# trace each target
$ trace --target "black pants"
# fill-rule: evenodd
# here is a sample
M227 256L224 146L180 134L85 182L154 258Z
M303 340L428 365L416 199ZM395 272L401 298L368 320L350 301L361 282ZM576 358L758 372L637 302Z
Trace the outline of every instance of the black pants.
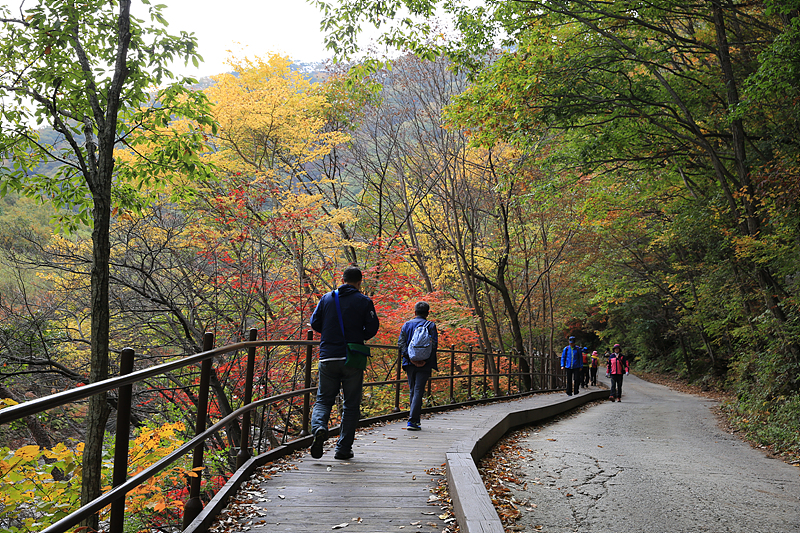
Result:
M578 368L579 369L566 368L566 391L568 395L577 394L579 393L579 387L582 374L582 369Z
M590 378L591 384L591 385L596 386L597 384L597 378L598 368L596 367L592 367L594 368L590 368L590 372L591 380Z
M582 386L585 388L589 386L589 367L585 365L582 369Z
M610 380L611 378L611 384L610 397L615 398L621 397L622 393L622 386L624 374L612 374Z

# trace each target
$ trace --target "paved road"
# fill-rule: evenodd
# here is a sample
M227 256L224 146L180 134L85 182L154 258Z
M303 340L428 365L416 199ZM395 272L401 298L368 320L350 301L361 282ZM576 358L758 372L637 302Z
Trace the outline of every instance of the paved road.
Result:
M517 523L522 531L553 533L680 533L684 532L743 533L800 533L800 469L770 458L719 428L712 410L715 402L649 383L630 375L625 378L622 402L600 404L532 433L519 443L526 456L519 464L527 484L526 491L514 490L517 499L529 503L522 508L523 516Z

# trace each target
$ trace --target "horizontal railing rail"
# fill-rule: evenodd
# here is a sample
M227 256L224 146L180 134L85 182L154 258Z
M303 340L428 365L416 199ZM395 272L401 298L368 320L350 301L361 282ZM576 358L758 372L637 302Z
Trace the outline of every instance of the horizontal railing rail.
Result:
M200 473L204 468L204 450L213 436L241 421L241 433L235 469L240 468L253 454L251 415L261 410L263 419L265 410L286 401L290 402L282 442L291 436L296 439L309 435L311 396L316 390L312 381L313 348L319 345L309 330L307 340L256 340L257 331L253 328L250 332L250 340L214 348L212 333L205 334L203 352L134 371L134 351L127 348L121 352L119 376L1 409L0 424L5 424L86 399L96 394L118 391L116 436L112 488L93 501L79 508L46 529L43 533L64 533L110 505L107 529L111 533L122 533L124 526L125 499L127 494L161 472L192 451L192 469L195 473L188 478L189 497L184 506L183 521L184 529L202 511L203 505L200 496ZM128 462L133 385L188 367L200 364L201 369L196 400L195 436L166 456L133 475L128 476ZM522 392L525 379L532 384L527 389L552 390L562 386L563 374L553 357L524 357L528 362L528 371L519 371L521 357L517 354L485 353L473 350L458 350L451 346L437 350L440 370L428 383L428 397L436 401L435 392L445 395L441 405L458 404L457 395L469 402L477 392L484 398L491 396L500 398ZM255 352L260 348L288 348L304 348L302 387L289 391L254 400ZM243 404L207 427L209 411L210 377L215 359L247 350ZM401 412L401 392L408 382L401 378L401 362L396 346L372 344L373 351L389 350L393 357L381 359L385 365L391 360L391 365L381 368L388 375L394 374L394 378L364 382L364 388L394 387L393 412ZM290 432L294 403L300 396L303 401L299 414L300 431ZM433 391L434 385L445 381L442 391ZM460 391L455 390L456 381L462 383Z

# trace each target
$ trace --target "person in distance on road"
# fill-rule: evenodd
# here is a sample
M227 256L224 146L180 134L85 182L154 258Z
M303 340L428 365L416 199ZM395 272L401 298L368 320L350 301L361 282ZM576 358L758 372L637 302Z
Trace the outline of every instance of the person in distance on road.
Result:
M582 357L581 348L575 346L575 337L571 335L568 339L569 344L563 349L560 364L562 370L566 370L566 394L569 396L579 393L579 389L582 369Z
M617 403L621 401L622 391L623 376L629 374L629 362L622 352L620 344L615 344L608 360L607 367L607 377L610 377L611 381L610 399L612 402L616 399Z
M597 386L597 376L599 365L599 355L597 351L593 351L591 355L590 366L590 384L593 386Z
M591 358L588 347L582 347L582 362L583 366L582 371L582 378L581 383L583 388L588 388L590 379L590 364Z

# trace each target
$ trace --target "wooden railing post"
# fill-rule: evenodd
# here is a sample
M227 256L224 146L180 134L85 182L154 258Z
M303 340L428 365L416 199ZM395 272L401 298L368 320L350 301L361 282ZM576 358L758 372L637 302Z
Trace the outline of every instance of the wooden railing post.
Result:
M430 398L432 398L432 381L434 380L429 379L427 382L427 396Z
M473 352L474 346L471 345L469 348L469 355L468 388L467 386L468 391L468 395L467 400L473 400L472 389L472 384L473 362Z
M488 361L489 357L492 357L491 353L484 352L483 355L483 398L485 398L489 395L487 393L488 387Z
M310 408L310 393L305 393L303 399L303 405L302 426L300 434L301 437L311 434L309 430L311 413ZM310 344L306 348L305 368L304 379L304 388L309 389L311 385L313 348ZM313 340L313 330L307 330L306 339L310 341Z
M237 470L243 466L252 456L250 450L251 412L247 411L242 416L242 427L240 448L237 457ZM253 392L255 361L256 347L249 347L246 365L246 376L244 396L244 401L243 405L247 405L252 402ZM257 338L257 328L250 328L248 340L254 342Z
M455 347L452 343L450 346L450 377L449 382L450 402L453 403L454 401L454 367L455 351Z
M200 496L203 455L205 443L201 442L195 447L193 455L192 472L189 483L190 489L189 498L184 506L183 529L186 529L202 510L203 506ZM198 398L195 435L203 433L206 427L209 393L210 377L214 358L209 358L202 361ZM207 331L204 336L203 352L213 349L214 341L214 334Z
M495 364L495 370L493 378L496 384L495 391L496 395L498 396L502 395L501 382L501 377L502 369L501 365L502 359L502 352L498 351L496 355Z
M403 356L398 349L396 377L395 400L395 404L393 412L397 413L401 411L399 406L400 404L401 380L402 364Z
M507 396L512 394L512 382L513 378L512 367L512 360L514 353L513 349L512 352L507 355L508 380Z
M112 478L112 487L116 487L122 484L127 480L128 468L128 454L129 450L132 392L133 384L120 386L118 395L116 429L114 457L114 468ZM125 496L111 503L109 529L110 533L123 533L124 527ZM129 374L133 371L134 361L134 349L126 348L121 351L120 362L120 377Z

